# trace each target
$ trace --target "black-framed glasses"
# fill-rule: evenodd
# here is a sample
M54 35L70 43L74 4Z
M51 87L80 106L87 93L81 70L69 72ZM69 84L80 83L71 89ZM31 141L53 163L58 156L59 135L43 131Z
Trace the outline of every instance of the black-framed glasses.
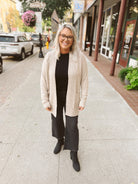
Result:
M72 41L74 37L71 35L68 36L64 34L60 34L60 35L62 39L66 39L67 37L67 40Z

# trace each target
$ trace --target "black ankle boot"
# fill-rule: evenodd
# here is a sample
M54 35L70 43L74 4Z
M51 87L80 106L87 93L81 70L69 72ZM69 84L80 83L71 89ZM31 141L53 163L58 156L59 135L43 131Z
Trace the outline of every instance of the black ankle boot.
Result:
M80 165L78 160L77 151L71 151L70 154L70 158L71 158L73 163L73 167L76 171L80 171Z
M62 145L64 145L64 139L58 139L58 141L56 145L54 150L54 154L58 154L61 150Z

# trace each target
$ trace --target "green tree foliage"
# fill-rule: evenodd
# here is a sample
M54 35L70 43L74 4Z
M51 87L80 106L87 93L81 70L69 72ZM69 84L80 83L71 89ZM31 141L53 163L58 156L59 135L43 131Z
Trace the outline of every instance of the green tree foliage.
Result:
M25 32L35 32L35 28L33 27L31 27L23 25L21 29L20 30L20 31Z
M47 19L51 18L51 16L54 10L56 10L57 13L59 18L62 19L66 11L70 9L71 7L71 0L41 0L41 2L42 2L46 3L46 7L43 10L42 16L44 20L45 19L47 18ZM40 11L40 9L38 8L30 8L29 5L31 3L36 1L34 0L19 0L22 4L24 12L30 9L30 10L36 11ZM39 1L40 3L40 0L38 0Z
M127 73L126 78L128 81L129 79L130 84L125 87L129 90L131 89L135 89L138 90L138 66L137 68L133 68L132 70Z

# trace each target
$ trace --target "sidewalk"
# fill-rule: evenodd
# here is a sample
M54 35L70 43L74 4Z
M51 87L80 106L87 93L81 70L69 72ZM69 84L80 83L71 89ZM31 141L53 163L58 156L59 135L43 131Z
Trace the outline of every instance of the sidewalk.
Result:
M118 74L122 66L118 64L116 64L114 77L109 75L111 68L111 61L107 59L99 54L97 63L94 60L94 51L92 52L92 56L89 56L89 55L88 51L84 52L83 50L83 52L87 57L90 61L98 70L113 87L125 100L128 104L138 116L138 91L136 90L125 90L123 82L122 84L119 78L118 79Z
M0 107L0 183L3 184L84 184L137 184L138 182L138 117L121 96L106 80L94 66L88 60L89 80L89 91L87 103L85 110L80 113L79 119L80 141L79 158L81 167L81 171L77 174L72 167L72 162L69 157L69 151L61 151L59 155L54 155L53 150L57 141L51 136L51 123L50 114L42 106L40 98L40 75L43 59L34 56L31 59L21 62L14 68L0 77L0 86L2 80L9 79L9 85L7 81L6 85L10 87L11 81L15 81L17 85L10 88L12 91L9 96L4 105Z

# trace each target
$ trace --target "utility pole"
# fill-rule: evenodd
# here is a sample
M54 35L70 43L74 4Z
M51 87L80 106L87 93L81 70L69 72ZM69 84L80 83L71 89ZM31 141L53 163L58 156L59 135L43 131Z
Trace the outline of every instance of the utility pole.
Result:
M40 19L42 19L42 12L46 5L46 4L41 2L41 0L39 1L34 0L36 1L32 3L30 3L30 7L34 8L38 8L40 11L40 13L38 11L37 14L39 18ZM40 41L39 46L40 44L39 58L44 58L42 50L43 43L42 42L42 34L41 36L42 30L38 30L39 34L39 43ZM36 27L39 28L39 25ZM38 24L40 20L37 22ZM41 15L39 14L41 13Z

